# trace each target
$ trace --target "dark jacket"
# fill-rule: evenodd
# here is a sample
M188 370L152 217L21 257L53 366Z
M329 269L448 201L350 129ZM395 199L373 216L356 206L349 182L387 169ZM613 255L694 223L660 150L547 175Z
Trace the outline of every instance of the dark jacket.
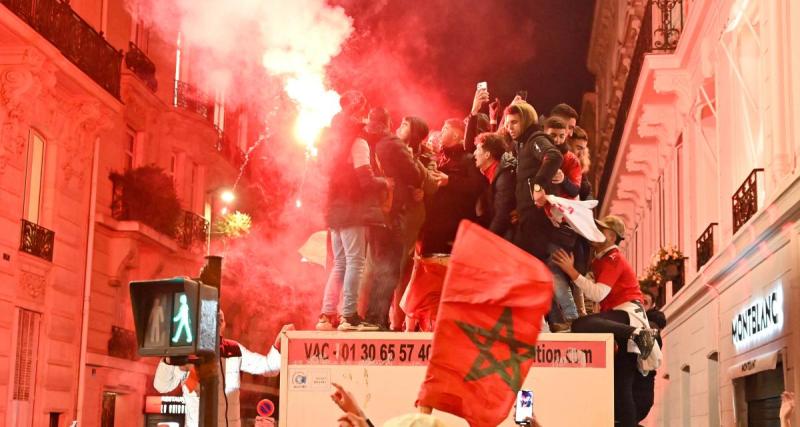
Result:
M460 221L466 219L473 221L477 221L476 206L477 200L488 185L487 181L475 165L472 154L465 151L464 146L460 144L442 149L442 157L439 162L438 170L449 176L448 185L439 188L426 204L426 220L421 232L422 254L438 253L450 253Z
M586 174L584 174L581 181L579 193L579 200L592 200L594 197L592 193L593 189L591 183L588 178Z
M541 208L536 207L531 194L533 184L539 184L547 194L553 194L552 178L560 167L563 160L563 156L548 135L538 130L536 126L532 125L525 131L515 143L517 159L516 205L519 218L519 223L514 242L521 248L543 260L549 256L547 249L555 229Z
M391 208L389 215L394 218L403 213L413 200L413 190L422 186L422 176L417 168L417 164L410 149L402 140L391 134L386 134L379 139L375 146L375 154L373 161L377 164L377 168L380 175L394 180L394 187Z
M550 136L531 127L523 133L515 143L515 148L517 160L517 179L516 194L517 210L521 213L526 210L536 209L535 205L531 196L531 190L534 184L539 184L549 194L553 193L552 179L559 169L563 160L562 154L554 144ZM527 183L530 178L530 185Z
M357 169L353 165L351 151L359 131L356 124L348 123L343 117L334 120L331 128L320 147L320 157L325 163L325 167L328 178L328 188L325 218L328 226L332 228L340 228L363 225L379 225L385 222L384 215L380 208L381 193L386 190L386 180L376 176L370 166L363 166Z
M504 156L495 174L494 180L485 190L479 202L480 224L494 233L510 241L513 237L511 219L511 213L515 208L516 164L515 160Z

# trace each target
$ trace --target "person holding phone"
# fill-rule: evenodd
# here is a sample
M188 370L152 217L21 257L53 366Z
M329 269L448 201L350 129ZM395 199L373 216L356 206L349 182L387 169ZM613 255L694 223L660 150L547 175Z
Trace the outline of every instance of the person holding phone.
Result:
M549 322L567 325L577 317L577 311L569 286L568 280L561 269L552 260L550 255L560 248L555 242L557 229L547 217L543 209L547 202L546 195L554 193L555 188L552 182L563 162L563 156L551 137L537 128L538 116L534 108L525 101L515 99L513 103L505 109L504 126L513 140L517 158L516 183L516 201L517 229L514 243L546 264L553 274L555 295L552 308L548 316Z

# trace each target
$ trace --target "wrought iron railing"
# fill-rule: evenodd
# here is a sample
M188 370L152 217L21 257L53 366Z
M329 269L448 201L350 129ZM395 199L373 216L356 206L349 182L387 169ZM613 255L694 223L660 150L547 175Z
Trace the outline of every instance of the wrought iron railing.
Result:
M715 222L710 224L696 241L696 270L698 270L710 260L714 254L714 235L713 228L719 224Z
M758 167L751 172L732 197L733 233L736 233L758 210L758 186L757 173L765 171Z
M614 161L617 157L620 144L643 65L645 55L652 53L671 53L676 48L682 29L682 0L650 0L646 6L639 33L631 59L630 67L627 75L610 140L606 165L603 169L598 189L598 199L602 204L610 180ZM654 18L659 25L654 29Z
M192 212L186 211L177 229L176 240L182 248L187 249L198 246L202 247L206 244L209 228L209 224L206 219Z
M27 23L51 43L60 50L62 54L114 97L119 98L120 92L120 80L122 53L118 51L103 38L102 34L96 31L71 8L68 1L58 0L0 0L2 4Z
M208 95L194 86L188 83L182 81L176 80L174 90L174 102L175 106L195 113L206 119L210 119L213 108L210 103Z
M652 42L651 46L653 51L665 51L670 52L676 49L683 27L683 0L652 0L649 10L658 26L658 27L652 30Z
M127 67L140 79L147 85L150 90L154 92L157 90L158 84L156 77L156 66L144 52L133 42L129 42L129 49L125 56L125 62Z
M27 253L52 262L53 256L54 240L55 232L29 221L22 219L20 246L20 250Z

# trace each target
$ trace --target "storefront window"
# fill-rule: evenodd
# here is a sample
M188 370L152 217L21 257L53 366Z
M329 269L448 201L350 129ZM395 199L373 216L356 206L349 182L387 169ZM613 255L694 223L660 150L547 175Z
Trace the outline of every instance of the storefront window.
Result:
M779 362L775 368L761 371L750 375L734 379L735 405L734 409L738 427L780 427L779 413L781 401L781 393L785 390L783 365Z

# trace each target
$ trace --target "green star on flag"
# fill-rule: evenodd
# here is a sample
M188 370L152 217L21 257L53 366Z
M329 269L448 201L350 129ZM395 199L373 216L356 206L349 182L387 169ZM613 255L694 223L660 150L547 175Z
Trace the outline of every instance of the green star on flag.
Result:
M549 268L538 259L477 224L462 221L453 248L442 288L431 353L425 377L418 396L417 405L447 412L465 419L471 427L496 427L508 418L515 401L517 392L523 385L537 353L535 347L543 317L550 309L553 292L553 278Z
M523 379L521 373L520 364L525 360L535 357L536 347L515 339L514 333L512 312L511 308L506 307L495 325L490 330L460 321L455 322L479 350L479 354L475 359L471 369L465 377L465 381L473 381L497 373L512 391L517 392L521 387ZM492 348L498 343L507 345L510 353L509 359L498 360L492 352ZM502 335L504 329L506 334Z

